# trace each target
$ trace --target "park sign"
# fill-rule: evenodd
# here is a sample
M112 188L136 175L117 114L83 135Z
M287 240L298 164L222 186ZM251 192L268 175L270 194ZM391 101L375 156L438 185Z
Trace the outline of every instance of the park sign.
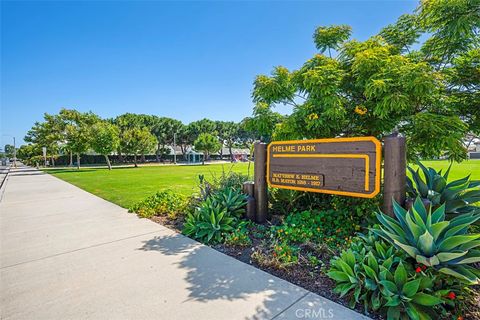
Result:
M351 138L340 138L286 141L276 141L269 144L267 148L267 181L270 187L357 197L372 198L378 194L380 189L381 143L374 137L355 137Z

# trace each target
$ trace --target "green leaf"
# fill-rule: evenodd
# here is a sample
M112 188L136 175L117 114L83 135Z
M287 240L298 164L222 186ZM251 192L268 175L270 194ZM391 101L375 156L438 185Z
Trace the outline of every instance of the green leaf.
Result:
M394 295L394 294L398 293L398 289L396 285L392 282L387 280L383 280L379 282L388 293L390 293L390 295Z
M403 287L407 280L407 273L405 268L402 263L403 262L400 262L395 271L394 276L395 282L398 288L399 287Z
M445 204L442 204L440 207L435 210L432 214L432 224L434 224L445 220Z
M434 243L434 239L427 229L424 234L420 236L417 243L417 247L425 254L429 256L433 254L436 248Z
M343 272L339 271L331 271L326 274L330 277L330 278L338 282L342 282L349 281L349 278L347 274Z
M467 254L468 251L461 251L459 252L441 252L436 254L436 255L440 262L448 262L448 261L456 259L463 256Z
M439 246L439 251L449 251L461 245L477 239L480 238L480 234L474 234L470 235L456 235L442 241Z
M400 307L396 306L398 307L389 307L387 313L387 320L396 320L400 319Z
M377 276L374 270L367 265L363 264L362 263L363 269L364 269L367 276L372 279L377 279Z
M411 297L416 294L420 285L421 280L420 279L416 279L408 282L403 286L402 291L403 294L408 297Z
M439 298L425 293L421 293L421 292L415 294L412 299L415 303L425 306L434 306L442 303L443 302L442 299Z
M402 243L396 240L394 240L394 243L399 247L404 250L407 254L414 258L416 258L416 256L420 254L420 253L417 248Z

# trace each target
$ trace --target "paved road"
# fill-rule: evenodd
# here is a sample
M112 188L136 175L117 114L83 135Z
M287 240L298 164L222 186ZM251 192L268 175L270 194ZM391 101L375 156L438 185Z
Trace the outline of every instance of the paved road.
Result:
M218 252L146 219L139 219L125 210L54 177L31 168L24 167L10 172L0 204L1 262L0 319L238 319L365 319L365 317L296 286Z

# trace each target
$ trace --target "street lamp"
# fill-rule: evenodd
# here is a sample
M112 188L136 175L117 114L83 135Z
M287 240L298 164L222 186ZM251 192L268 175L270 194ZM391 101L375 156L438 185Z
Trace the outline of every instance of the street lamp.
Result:
M174 164L178 163L176 161L176 137L177 133L175 131L174 135L173 146L174 160Z

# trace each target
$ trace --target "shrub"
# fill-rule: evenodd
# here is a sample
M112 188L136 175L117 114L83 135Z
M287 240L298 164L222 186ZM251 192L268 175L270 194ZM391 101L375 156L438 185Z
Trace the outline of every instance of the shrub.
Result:
M235 218L229 216L226 209L209 197L193 213L188 213L186 218L182 233L204 243L219 243L223 241L226 233L234 230L235 224Z
M402 252L395 249L395 247L383 241L370 232L367 236L356 237L348 250L343 251L341 255L332 259L330 268L327 274L337 283L334 291L342 296L349 295L350 307L354 307L357 303L362 303L366 311L373 310L386 314L388 319L430 319L439 312L445 313L443 306L446 302L445 296L451 291L440 290L438 285L440 282L435 275L413 269Z
M245 210L244 208L246 203L247 196L240 191L230 188L224 188L216 192L211 195L212 200L219 204L221 207L225 208L228 214L234 217L239 218L241 217Z
M381 226L373 228L372 231L407 254L421 264L428 266L435 267L439 272L456 277L471 284L479 283L480 270L468 265L480 261L480 250L474 249L480 246L480 234L469 234L468 231L471 224L480 219L480 215L472 213L460 215L449 221L445 221L445 205L441 206L432 213L431 207L427 210L421 200L417 198L412 208L407 211L394 202L394 213L398 221L382 213L376 214Z
M225 189L241 191L244 182L248 181L248 176L239 173L233 172L231 170L227 172L223 169L220 176L212 175L211 179L207 180L204 175L199 175L199 183L200 195L201 199L205 200L209 196L214 193L220 190L227 190Z
M135 204L129 208L129 212L135 212L141 217L148 218L157 215L167 215L171 219L175 219L179 214L183 214L187 208L188 204L187 198L182 195L169 190L160 191Z
M251 245L252 242L249 236L249 231L248 227L250 223L251 222L245 221L241 221L232 232L228 233L225 237L224 243L231 246L247 246Z
M421 197L430 201L434 209L438 208L440 205L445 204L445 210L446 214L459 214L480 211L478 207L472 204L480 201L480 181L470 181L470 175L458 180L447 183L448 177L450 171L451 165L443 175L441 169L438 173L434 168L426 168L422 163L418 162L419 167L416 171L409 167L408 168L412 176L412 180L407 176L407 191L409 196L413 198ZM421 169L424 176L424 180L421 176L420 169Z
M331 210L294 212L288 215L280 226L271 228L275 237L284 242L295 244L308 242L325 243L331 247L335 247L348 245L351 238L355 233L361 229L359 222L347 212L341 212L330 209Z
M242 215L246 201L246 196L232 189L225 189L211 194L203 201L199 205L193 212L187 214L184 226L182 232L186 235L205 243L218 243L223 242L228 235L233 232L238 225L238 218Z

